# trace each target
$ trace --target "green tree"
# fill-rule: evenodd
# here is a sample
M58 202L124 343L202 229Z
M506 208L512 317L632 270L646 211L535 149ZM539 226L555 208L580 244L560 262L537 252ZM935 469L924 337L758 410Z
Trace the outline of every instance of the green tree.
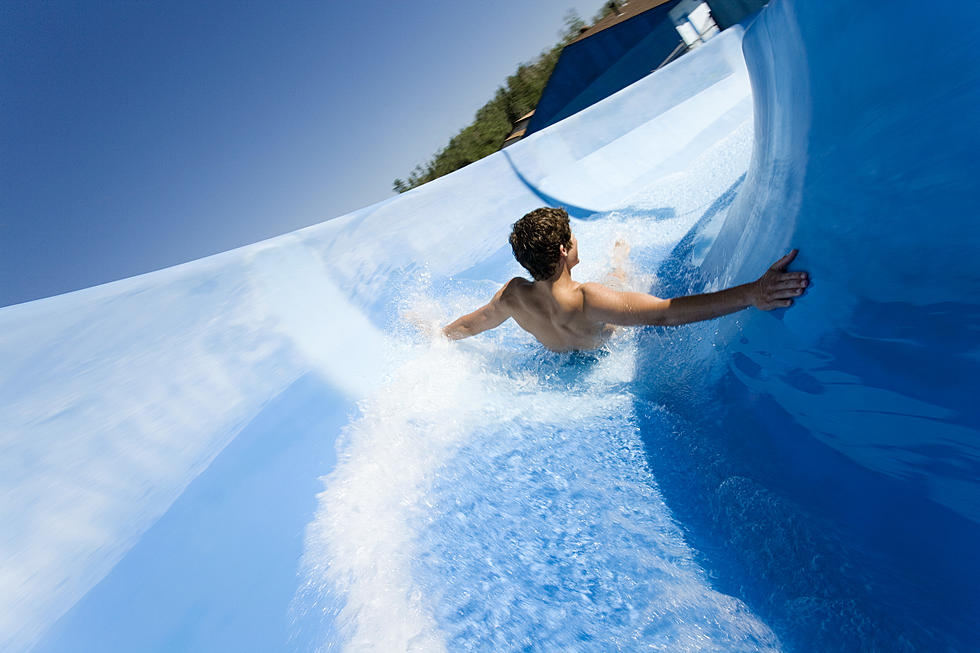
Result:
M476 112L473 122L458 133L424 165L417 165L405 179L399 178L394 180L392 187L395 192L401 193L461 168L499 150L512 128L514 122L535 108L557 62L563 47L578 37L586 24L571 8L564 16L564 27L559 33L559 42L543 52L533 61L520 64L515 72L506 79L505 84L497 89L493 98Z

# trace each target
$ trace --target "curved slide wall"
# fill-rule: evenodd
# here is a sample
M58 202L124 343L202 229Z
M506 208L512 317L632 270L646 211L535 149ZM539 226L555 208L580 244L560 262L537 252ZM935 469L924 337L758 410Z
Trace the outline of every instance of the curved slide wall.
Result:
M743 32L740 27L593 107L457 173L372 207L266 242L141 277L0 310L0 518L0 648L18 650L454 650L480 648L632 649L636 644L669 650L968 650L976 640L978 515L977 414L971 407L977 368L977 230L971 226L978 76L975 9L955 8L965 27L950 33L946 16L897 2L885 12L840 4L775 2ZM513 219L543 203L568 206L583 250L578 278L602 278L615 239L631 242L634 284L664 294L716 287L756 276L788 246L801 247L799 266L812 271L813 289L790 312L741 314L707 324L623 335L597 358L543 353L513 326L454 346L421 340L399 315L437 322L476 305L517 270L504 243Z
M688 364L677 377L659 379L657 397L690 419L692 433L703 441L669 446L697 471L698 482L677 481L676 511L688 502L688 521L709 533L724 532L728 560L746 586L768 578L752 602L799 650L971 650L980 640L977 548L980 543L980 413L976 411L980 278L972 259L980 249L980 231L975 224L977 148L980 143L974 108L980 99L979 12L971 2L928 11L916 3L861 4L775 2L748 28L743 47L753 83L756 134L751 168L726 222L704 255L681 250L663 271L673 273L678 291L711 288L752 280L776 250L799 246L798 266L811 272L814 285L794 309L776 318L753 313L722 321L710 348L680 345L666 355L647 348L647 363L655 366L683 356ZM683 392L689 387L703 388L703 396L691 400Z

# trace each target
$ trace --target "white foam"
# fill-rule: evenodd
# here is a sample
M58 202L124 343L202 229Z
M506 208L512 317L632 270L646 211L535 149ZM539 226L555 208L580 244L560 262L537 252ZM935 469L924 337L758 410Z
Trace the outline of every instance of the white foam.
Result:
M434 556L433 542L422 534L435 531L438 545L444 525L453 521L438 506L456 500L451 493L468 491L446 484L446 476L460 464L460 451L481 448L477 435L525 440L536 450L513 449L520 474L536 474L542 469L570 494L582 488L559 479L584 478L601 522L607 512L618 528L637 530L659 549L633 552L639 565L658 570L653 581L663 599L637 608L632 629L654 648L688 650L734 643L736 650L773 650L776 637L738 600L712 591L681 536L637 452L642 450L635 428L622 435L623 443L594 441L599 450L563 452L548 442L535 442L538 423L543 432L557 425L623 424L632 419L632 398L621 389L635 375L636 345L628 334L619 337L609 352L581 370L570 359L544 352L512 325L474 339L453 343L437 339L400 351L402 357L388 383L360 403L360 416L346 427L336 468L325 478L316 514L307 530L302 570L305 581L293 605L299 617L331 624L319 633L318 650L375 651L437 651L453 649L454 633L444 631L438 611L447 591L420 580L419 561ZM584 233L610 242L633 218L578 224ZM486 283L473 282L469 291L443 300L457 308L478 305L489 289ZM502 586L500 595L472 598L500 605L505 614L518 608L519 590ZM658 247L684 233L681 226L638 240L640 247ZM638 506L618 507L622 495L605 491L617 482L636 489ZM584 526L591 517L584 515L575 520L528 528L558 529ZM564 606L544 605L526 621L529 626ZM411 291L412 303L437 311L424 296L424 289ZM494 549L493 534L484 533L471 546ZM478 484L491 496L498 490L492 481ZM633 453L620 460L620 447ZM480 456L468 465L483 466ZM601 555L589 564L602 566Z
M465 357L447 343L435 343L428 355L409 361L398 370L385 388L361 404L362 417L346 429L347 444L334 472L327 479L315 519L308 529L303 564L308 583L304 593L319 596L336 592L345 602L336 619L349 651L372 650L445 650L432 616L411 582L410 567L415 554L411 532L406 525L406 514L423 508L423 498L432 473L466 431L465 422L479 393Z

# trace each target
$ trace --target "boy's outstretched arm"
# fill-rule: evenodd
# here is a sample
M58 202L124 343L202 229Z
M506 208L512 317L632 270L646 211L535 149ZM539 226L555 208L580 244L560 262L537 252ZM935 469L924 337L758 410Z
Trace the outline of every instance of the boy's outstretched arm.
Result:
M795 258L799 251L795 249L774 264L757 281L716 292L669 299L662 299L648 294L632 292L618 292L598 284L583 284L585 312L591 319L611 324L629 326L649 325L672 326L716 318L752 306L766 311L791 306L794 298L802 295L809 282L807 272L789 272L785 269Z
M476 335L484 331L495 328L511 317L512 312L505 294L511 282L507 282L494 296L487 304L472 312L457 319L442 329L442 334L452 340L457 340Z

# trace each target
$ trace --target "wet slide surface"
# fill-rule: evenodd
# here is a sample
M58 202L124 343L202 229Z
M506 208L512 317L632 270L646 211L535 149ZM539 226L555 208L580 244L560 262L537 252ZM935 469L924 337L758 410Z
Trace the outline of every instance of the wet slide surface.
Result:
M170 269L0 311L0 649L17 651L352 650L971 651L980 639L980 417L975 405L980 358L980 230L976 229L980 10L965 2L951 33L949 15L904 0L883 8L777 0L756 17L618 94L461 171L390 200L291 234ZM629 284L665 296L715 289L753 279L790 247L801 248L795 267L810 270L813 286L790 311L746 312L683 328L622 331L599 353L549 354L513 324L460 343L429 342L400 316L407 311L438 324L479 305L519 270L505 242L513 220L543 203L568 207L581 248L578 280L601 280L611 271L614 242L630 243Z

